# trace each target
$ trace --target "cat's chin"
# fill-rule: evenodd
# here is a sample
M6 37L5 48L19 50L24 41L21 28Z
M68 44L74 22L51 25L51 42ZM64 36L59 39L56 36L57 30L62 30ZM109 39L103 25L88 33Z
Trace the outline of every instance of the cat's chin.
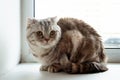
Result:
M48 45L50 44L46 45L48 44L40 46L43 48L47 48L45 49L50 48L54 47L54 45Z
M39 46L43 48L47 48L45 49L50 48L51 48L55 46L56 45L54 45L50 43L39 43Z

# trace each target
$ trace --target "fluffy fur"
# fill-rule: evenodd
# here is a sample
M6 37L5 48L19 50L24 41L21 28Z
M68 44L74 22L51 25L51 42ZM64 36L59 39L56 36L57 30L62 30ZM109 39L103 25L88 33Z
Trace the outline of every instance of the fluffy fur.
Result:
M56 17L52 17L48 18L39 20L35 19L28 19L27 30L27 34L26 35L29 46L34 56L42 63L42 67L39 69L44 71L55 72L64 71L68 73L86 73L103 72L107 70L108 70L106 66L107 60L104 50L103 44L102 44L100 36L93 28L81 20L76 19L72 18L62 18L58 20L57 19Z

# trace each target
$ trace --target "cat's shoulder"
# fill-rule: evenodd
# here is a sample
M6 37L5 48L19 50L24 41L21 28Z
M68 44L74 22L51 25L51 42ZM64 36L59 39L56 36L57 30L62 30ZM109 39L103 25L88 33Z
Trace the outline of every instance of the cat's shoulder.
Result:
M59 18L58 23L58 24L63 23L68 23L75 22L79 22L80 24L80 22L83 23L84 23L84 21L80 19L69 17L65 17L63 18Z
M76 28L76 23L78 22L82 22L80 20L73 18L66 17L62 18L59 18L58 22L57 23L61 28L63 32L68 30L72 30Z
M63 32L65 32L69 30L76 30L80 31L83 35L90 35L90 34L100 37L100 36L93 27L92 27L87 23L84 21L80 19L74 18L66 17L64 18L59 18L58 23L57 23L61 28Z

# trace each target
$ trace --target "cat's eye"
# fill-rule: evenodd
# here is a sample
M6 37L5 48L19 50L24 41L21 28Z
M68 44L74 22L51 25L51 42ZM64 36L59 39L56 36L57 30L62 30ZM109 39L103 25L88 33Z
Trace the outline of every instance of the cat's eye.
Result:
M36 35L42 35L42 32L40 31L35 32L38 34Z
M39 36L41 38L43 38L43 33L41 31L37 31L36 33L38 37Z
M50 37L54 37L56 33L56 31L52 30L50 33Z

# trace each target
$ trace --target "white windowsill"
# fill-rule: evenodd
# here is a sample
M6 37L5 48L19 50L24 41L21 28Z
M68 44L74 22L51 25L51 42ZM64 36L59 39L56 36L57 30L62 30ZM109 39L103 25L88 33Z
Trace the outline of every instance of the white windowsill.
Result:
M21 64L17 66L14 70L10 70L12 71L8 73L7 74L0 77L0 80L119 80L120 78L119 73L120 75L120 64L114 63L115 64L109 63L108 66L109 70L105 72L101 73L89 74L72 74L74 75L70 74L67 74L63 72L57 73L51 73L44 71L39 72L39 66L41 65L37 64L33 64L29 63L30 64Z

